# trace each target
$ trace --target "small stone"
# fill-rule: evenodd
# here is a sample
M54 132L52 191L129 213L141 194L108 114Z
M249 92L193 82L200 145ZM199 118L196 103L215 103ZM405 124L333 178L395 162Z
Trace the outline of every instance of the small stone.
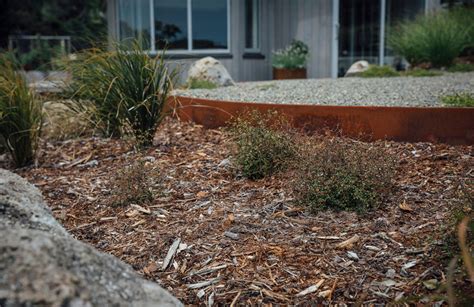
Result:
M388 269L385 275L388 278L393 279L395 277L396 273L397 272L393 269Z
M360 259L356 253L354 252L348 251L347 254L348 258L349 258L353 260L358 261Z

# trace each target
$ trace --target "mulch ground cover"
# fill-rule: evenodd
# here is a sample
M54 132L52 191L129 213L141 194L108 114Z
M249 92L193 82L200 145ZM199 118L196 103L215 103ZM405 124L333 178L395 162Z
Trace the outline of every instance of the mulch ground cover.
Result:
M230 305L273 303L294 304L310 302L343 303L379 303L409 300L419 301L422 297L433 296L438 283L446 280L445 258L452 256L443 247L450 205L455 201L457 185L460 179L474 175L474 152L472 146L453 146L418 143L375 142L370 145L382 148L398 156L397 192L377 210L363 215L347 212L323 211L313 215L295 204L290 182L292 178L288 172L256 181L241 178L230 162L229 142L222 130L206 130L199 126L166 120L156 137L155 146L138 155L127 141L95 138L73 140L42 144L38 167L15 170L39 188L57 218L75 237L123 260L147 278L158 282L186 304L200 305L216 303ZM110 202L116 178L125 167L142 158L147 165L160 170L162 190L148 203L115 205Z

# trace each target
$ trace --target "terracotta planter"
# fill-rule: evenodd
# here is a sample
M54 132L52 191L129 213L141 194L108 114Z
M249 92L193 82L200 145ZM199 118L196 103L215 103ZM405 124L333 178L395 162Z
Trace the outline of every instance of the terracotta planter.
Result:
M273 78L274 80L295 79L306 79L307 77L307 73L306 68L296 69L277 68L273 68Z

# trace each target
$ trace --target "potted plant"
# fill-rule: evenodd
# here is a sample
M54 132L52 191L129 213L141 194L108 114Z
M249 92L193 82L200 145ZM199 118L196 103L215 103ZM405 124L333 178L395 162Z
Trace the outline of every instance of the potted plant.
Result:
M306 67L307 61L309 54L309 49L307 45L303 42L298 40L293 40L291 44L284 49L272 53L273 80L288 79L303 79L307 77Z

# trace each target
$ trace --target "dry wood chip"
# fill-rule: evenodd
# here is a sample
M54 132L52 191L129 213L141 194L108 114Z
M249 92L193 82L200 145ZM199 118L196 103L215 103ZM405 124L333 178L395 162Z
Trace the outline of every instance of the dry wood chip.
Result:
M205 281L192 284L189 284L186 286L190 289L199 289L216 283L220 281L221 279L221 277L219 277Z
M146 214L151 214L151 210L150 209L146 209L141 206L134 204L130 205L133 207L138 211Z
M224 234L225 236L230 238L234 240L238 240L239 238L239 234L228 231L224 232Z
M413 210L408 204L405 199L399 206L399 208L403 211L410 212L414 211Z
M283 295L264 288L263 289L262 287L261 292L270 297L283 301L289 301L289 299L285 296Z
M360 238L357 234L355 235L349 239L342 242L337 245L336 244L336 248L342 249L347 248L349 248L353 246L353 244L359 241Z
M166 270L170 263L178 248L180 244L181 240L180 238L177 238L173 243L168 251L168 252L163 262L162 270Z
M324 240L340 240L341 238L342 237L334 236L320 236L316 237L317 239Z
M227 268L228 265L226 264L222 264L224 265L219 265L214 267L206 268L199 270L198 271L189 273L188 276L199 275L203 275L215 272L216 271L226 268Z
M302 291L295 295L298 297L304 296L308 294L316 292L320 287L323 284L324 280L325 279L321 279L319 282L314 285L311 286Z

